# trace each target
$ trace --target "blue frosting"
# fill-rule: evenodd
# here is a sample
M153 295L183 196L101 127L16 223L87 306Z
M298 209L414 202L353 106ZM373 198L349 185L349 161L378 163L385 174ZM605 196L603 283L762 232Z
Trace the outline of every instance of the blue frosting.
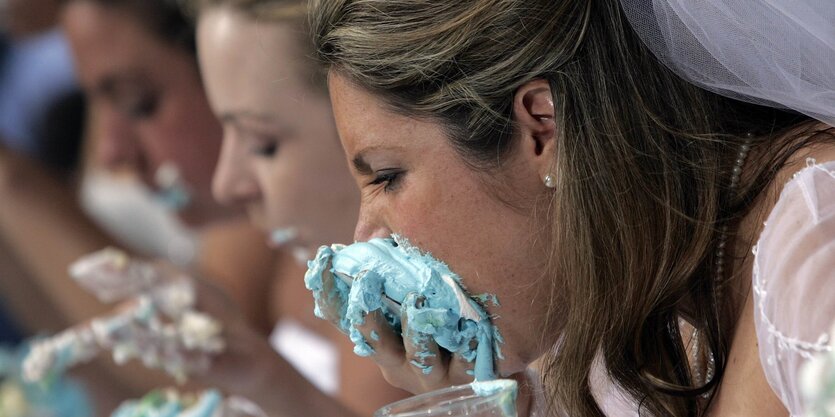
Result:
M93 415L93 408L84 386L57 374L47 382L37 383L25 383L21 374L22 361L28 353L30 343L25 343L14 349L0 348L0 385L8 389L13 386L21 391L32 415L46 415L58 417L88 417ZM0 416L4 412L0 403Z
M480 397L492 397L490 402L494 402L502 411L502 415L508 417L517 415L516 410L516 402L518 390L518 386L516 381L507 379L501 379L501 380L481 381L474 382L470 384L471 388L476 395Z
M157 390L151 392L140 400L126 401L115 411L111 415L111 417L211 417L219 414L218 411L223 407L223 398L217 390L211 390L202 392L194 403L186 408L180 396L167 394Z
M316 303L315 315L334 321L342 331L348 334L355 345L355 353L364 357L375 353L356 326L364 324L366 315L379 310L396 331L401 331L401 316L405 315L408 327L402 331L417 347L425 346L429 337L447 351L459 354L468 361L474 362L474 374L477 381L495 379L494 357L501 359L500 345L502 338L477 299L498 303L494 295L486 294L472 298L462 290L460 278L442 262L412 246L405 239L395 236L387 239L375 239L350 245L322 246L313 260L309 261L305 281L307 288L313 292ZM434 355L424 348L412 363L428 374L431 368L420 361ZM351 285L332 277L337 272L354 278ZM399 312L394 310L385 301L385 296L401 305Z

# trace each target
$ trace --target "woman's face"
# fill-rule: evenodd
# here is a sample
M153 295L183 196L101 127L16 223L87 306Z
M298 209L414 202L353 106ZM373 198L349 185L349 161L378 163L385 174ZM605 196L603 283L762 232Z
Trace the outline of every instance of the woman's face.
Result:
M221 130L207 103L193 56L157 38L126 12L116 7L102 6L90 1L73 1L68 5L61 19L72 48L81 82L90 99L93 114L95 142L94 163L110 169L126 166L135 171L151 189L157 189L156 172L163 164L176 166L192 200L179 214L190 224L201 224L227 214L230 210L217 204L211 196L211 180L221 143Z
M463 161L437 123L405 117L387 110L378 99L332 71L329 82L336 124L356 182L361 191L360 217L355 232L355 240L362 241L395 233L405 236L415 245L444 261L460 275L470 294L491 293L498 295L501 306L486 306L506 341L502 348L506 360L497 362L499 373L506 376L520 371L542 354L541 343L553 343L553 337L542 340L545 329L541 326L548 300L548 278L543 275L545 264L543 230L548 230L547 224L534 221L533 213L546 190L538 173L522 155L524 151L514 150L502 168L489 174L475 171Z
M294 237L286 244L308 256L317 246L338 242L349 242L357 216L358 196L341 150L326 92L312 86L311 65L301 50L298 29L290 23L257 22L234 10L222 7L210 9L201 16L198 28L198 42L201 67L211 104L224 129L223 149L214 180L214 194L221 202L245 205L254 222L269 231L292 230Z

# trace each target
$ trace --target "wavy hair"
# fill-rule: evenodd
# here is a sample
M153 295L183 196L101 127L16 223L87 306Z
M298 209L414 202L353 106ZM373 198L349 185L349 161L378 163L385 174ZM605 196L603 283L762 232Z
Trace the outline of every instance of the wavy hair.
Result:
M311 29L318 59L327 67L373 94L399 113L440 123L463 160L488 175L501 167L516 139L511 103L518 88L528 81L545 78L552 88L557 129L557 188L549 200L546 221L551 224L548 275L551 279L552 309L546 320L559 325L560 338L544 359L542 378L551 407L571 416L602 416L589 384L594 361L600 357L610 377L650 414L660 416L699 416L721 379L740 305L737 294L719 289L732 277L717 280L717 249L723 224L728 226L732 240L734 227L793 152L804 145L806 134L778 144L773 140L808 118L726 99L688 84L659 63L633 32L617 0L317 0L311 5ZM693 376L678 320L684 319L702 334L697 343L715 359L714 378L703 383ZM731 175L738 150L748 140L755 148L739 186L731 186Z

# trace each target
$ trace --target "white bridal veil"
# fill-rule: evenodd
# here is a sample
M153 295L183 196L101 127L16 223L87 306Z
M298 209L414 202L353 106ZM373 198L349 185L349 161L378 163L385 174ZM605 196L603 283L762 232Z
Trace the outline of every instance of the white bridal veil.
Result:
M745 101L795 110L835 126L835 0L621 0L630 21L643 40L662 61L684 78L708 90Z

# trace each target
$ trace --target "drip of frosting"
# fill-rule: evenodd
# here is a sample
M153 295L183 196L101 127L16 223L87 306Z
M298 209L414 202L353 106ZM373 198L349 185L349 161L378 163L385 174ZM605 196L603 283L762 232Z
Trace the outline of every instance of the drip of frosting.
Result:
M269 242L271 246L278 247L283 246L291 242L298 237L298 231L293 227L277 228L271 232L269 238Z
M154 194L155 199L165 207L174 211L181 211L191 203L192 197L188 187L177 165L171 162L165 162L158 167L154 179L158 189Z
M363 324L367 315L375 311L380 311L395 331L403 333L416 346L425 346L429 338L447 351L459 354L468 361L474 362L474 376L478 381L495 379L494 358L502 358L499 346L503 340L482 306L462 288L460 277L451 271L446 264L412 246L398 235L388 239L376 239L347 246L341 245L323 246L309 263L305 279L306 286L313 292L316 303L315 313L318 317L335 321L342 331L348 334L355 345L355 353L367 357L375 352L356 327ZM433 370L417 359L413 364L428 374ZM386 297L402 305L396 312L386 302ZM432 353L424 348L417 355L422 360L431 357ZM494 295L486 294L481 299L497 302ZM348 283L333 275L351 277ZM401 319L406 316L406 329L402 328Z
M502 415L508 417L517 415L516 408L516 402L518 390L517 381L506 379L498 379L500 380L482 381L477 381L470 384L473 391L478 397L494 397L490 400L497 404L502 410Z

